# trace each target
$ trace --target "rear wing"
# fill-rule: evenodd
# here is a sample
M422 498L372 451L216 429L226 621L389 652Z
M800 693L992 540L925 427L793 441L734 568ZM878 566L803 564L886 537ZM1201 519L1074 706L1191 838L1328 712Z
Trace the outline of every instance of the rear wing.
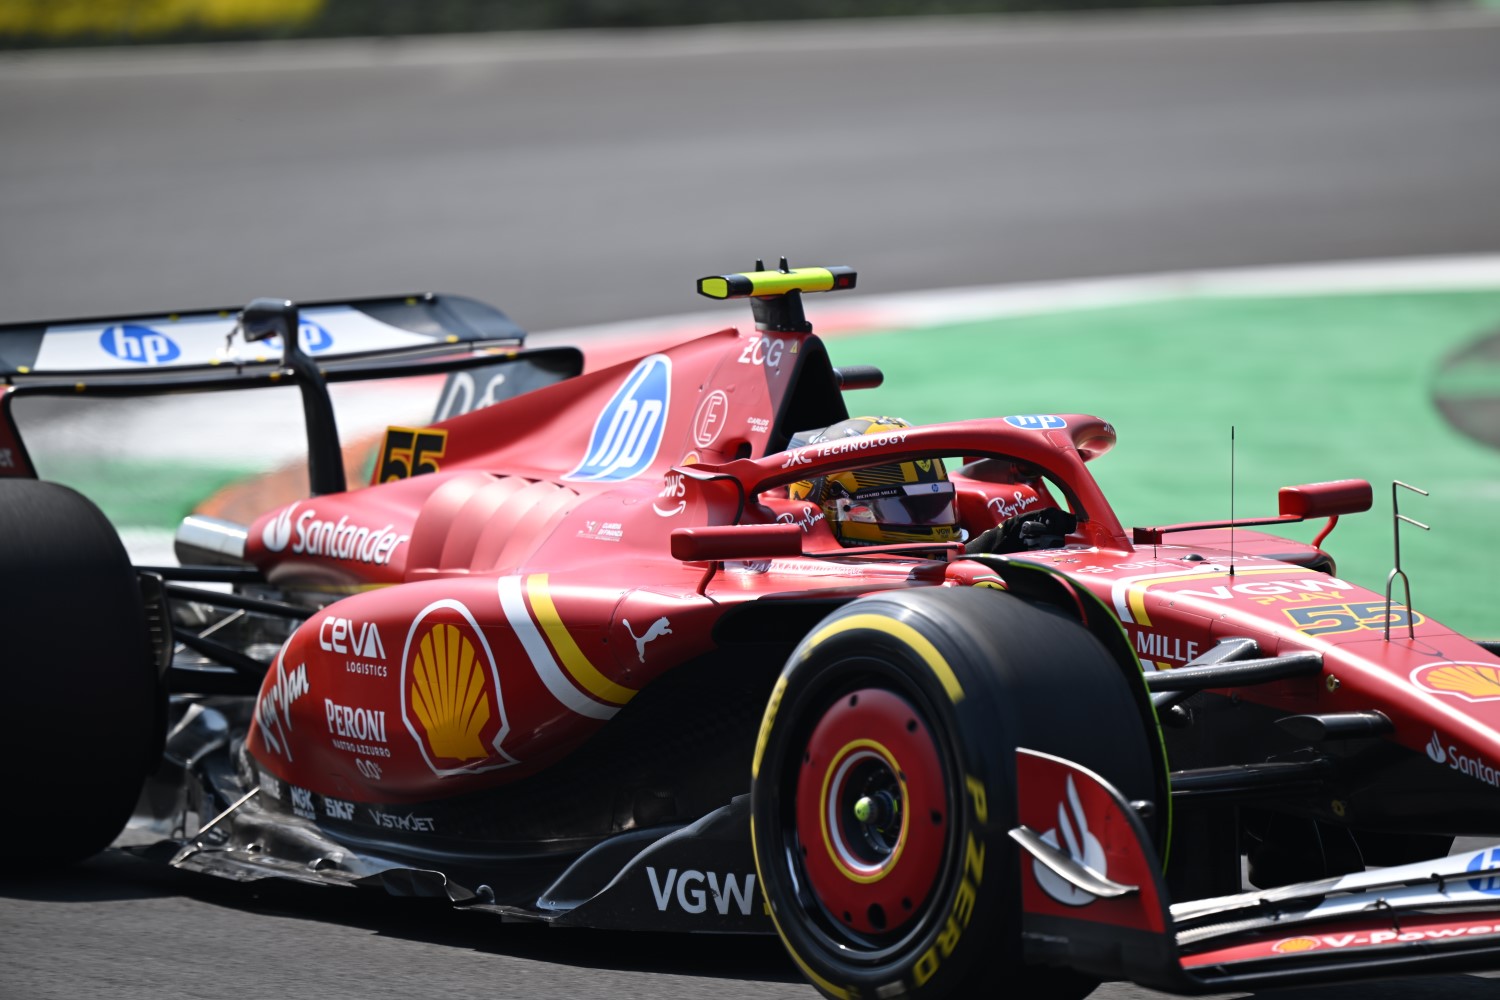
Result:
M0 326L0 477L36 477L36 471L12 416L12 405L17 396L52 395L112 397L297 385L301 390L306 421L309 471L314 494L342 492L345 486L338 433L327 383L447 374L437 420L581 373L582 352L570 347L524 350L525 332L497 309L467 298L426 294L298 305L286 300L256 299L244 308Z
M249 344L234 336L242 307L186 312L0 325L0 377L11 383L35 379L110 376L136 377L282 363L283 346L278 337ZM415 295L299 304L298 340L302 351L319 362L452 350L455 345L524 345L526 332L497 309L465 297L424 293Z

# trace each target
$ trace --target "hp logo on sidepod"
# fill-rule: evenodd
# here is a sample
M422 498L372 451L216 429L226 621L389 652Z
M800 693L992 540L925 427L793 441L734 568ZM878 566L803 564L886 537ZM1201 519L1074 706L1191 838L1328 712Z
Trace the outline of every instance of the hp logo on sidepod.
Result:
M584 460L562 478L575 481L612 482L630 479L647 469L655 459L662 441L670 394L670 361L665 355L652 355L639 362L602 410L593 428Z

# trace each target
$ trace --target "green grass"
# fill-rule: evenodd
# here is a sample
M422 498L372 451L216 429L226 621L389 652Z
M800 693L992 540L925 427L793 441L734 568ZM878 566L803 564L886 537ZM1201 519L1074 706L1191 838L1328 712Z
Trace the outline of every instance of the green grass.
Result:
M173 462L85 458L62 455L52 455L38 461L41 477L73 487L94 501L116 526L124 528L153 528L171 532L196 505L221 488L253 473L249 468L183 460Z
M1376 506L1369 514L1344 518L1326 545L1339 561L1341 575L1380 591L1393 561L1389 482L1395 478L1429 490L1432 496L1403 495L1401 511L1433 526L1431 533L1403 530L1403 558L1416 606L1468 635L1500 636L1500 453L1458 434L1432 406L1431 391L1445 357L1500 329L1500 292L1233 299L1200 299L996 320L830 341L834 362L879 364L887 373L886 386L850 397L851 413L890 413L920 422L1025 413L1092 413L1112 421L1120 438L1115 450L1090 466L1125 525L1228 517L1230 501L1230 427L1236 427L1236 512L1242 517L1274 514L1279 485L1362 477L1376 485ZM1285 532L1306 540L1316 531L1310 524Z

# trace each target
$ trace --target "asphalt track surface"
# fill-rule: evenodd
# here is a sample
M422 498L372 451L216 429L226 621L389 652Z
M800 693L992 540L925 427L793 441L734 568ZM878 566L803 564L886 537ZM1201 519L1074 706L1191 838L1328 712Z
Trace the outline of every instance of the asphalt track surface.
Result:
M641 36L343 44L205 53L6 57L0 67L0 321L232 304L263 293L316 299L431 287L492 300L534 330L696 309L691 279L785 252L797 263L853 263L870 291L1328 259L1500 251L1500 21L1438 10L1434 14L1336 18L953 23L694 31ZM0 997L219 997L229 993L318 997L811 997L773 941L541 932L464 914L317 893L246 890L106 855L72 872L0 881ZM1279 994L1342 1000L1493 997L1494 981L1453 976ZM1115 984L1096 995L1112 1000L1156 994ZM40 822L14 802L2 822Z

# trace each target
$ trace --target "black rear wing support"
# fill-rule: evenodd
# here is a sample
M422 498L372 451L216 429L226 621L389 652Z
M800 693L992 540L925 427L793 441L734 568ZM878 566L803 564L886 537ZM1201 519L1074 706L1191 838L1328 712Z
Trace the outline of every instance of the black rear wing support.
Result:
M339 436L331 398L322 372L299 344L299 318L297 306L288 299L255 298L240 312L239 329L246 342L257 342L279 335L284 346L283 365L292 372L301 392L306 429L309 482L311 496L342 492L347 488Z

